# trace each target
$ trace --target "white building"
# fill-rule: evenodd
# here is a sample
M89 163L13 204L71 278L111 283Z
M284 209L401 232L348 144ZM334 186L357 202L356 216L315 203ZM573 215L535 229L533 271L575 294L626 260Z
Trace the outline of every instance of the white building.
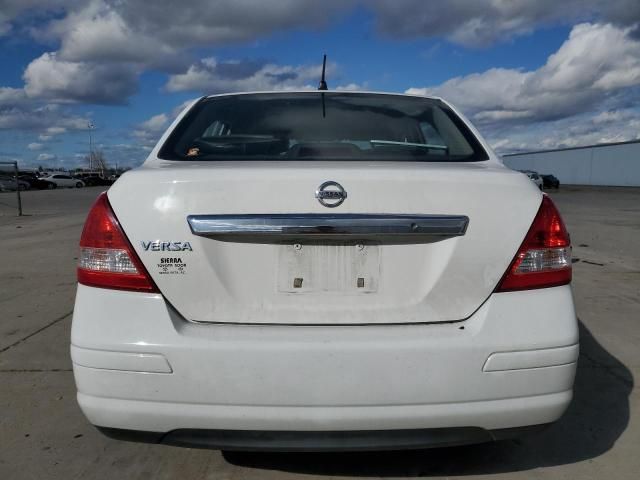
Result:
M640 139L635 141L601 144L591 146L539 151L502 155L505 165L517 170L533 170L543 174L554 174L562 184L615 186L640 186Z

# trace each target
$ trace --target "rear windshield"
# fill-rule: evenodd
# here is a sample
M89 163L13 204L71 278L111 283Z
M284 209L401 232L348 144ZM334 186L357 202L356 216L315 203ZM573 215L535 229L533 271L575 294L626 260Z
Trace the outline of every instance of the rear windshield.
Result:
M478 141L455 113L439 100L394 95L321 92L246 94L206 98L197 103L181 121L160 150L159 158L170 160L336 160L455 161L480 161L488 158Z

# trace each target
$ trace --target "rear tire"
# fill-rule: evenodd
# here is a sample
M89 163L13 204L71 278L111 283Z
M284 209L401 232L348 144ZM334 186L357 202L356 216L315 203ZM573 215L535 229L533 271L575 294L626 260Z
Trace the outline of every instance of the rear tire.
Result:
M76 184L76 188L82 188L83 186L84 185L80 182L77 182Z

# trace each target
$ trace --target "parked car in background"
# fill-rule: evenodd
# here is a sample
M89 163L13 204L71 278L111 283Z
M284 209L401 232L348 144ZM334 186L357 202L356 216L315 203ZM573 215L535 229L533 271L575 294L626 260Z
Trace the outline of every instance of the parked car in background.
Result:
M54 183L60 188L80 188L85 186L85 184L82 180L74 178L72 176L65 174L53 174L42 179Z
M4 177L0 177L0 192L13 191L15 191L15 181L12 179L5 179Z
M541 190L543 189L543 181L541 177L537 172L529 170L521 170L522 173L526 174L531 181Z
M30 189L31 187L30 183L19 178L18 177L17 184L14 176L6 175L0 175L0 181L1 187L3 191L15 191L17 187L21 191Z
M406 95L326 91L233 94L205 97L188 106L141 166L127 173L97 199L89 213L79 242L78 281L70 344L78 402L86 417L104 433L116 438L223 449L322 450L405 449L489 441L518 435L558 420L571 401L578 356L578 327L570 286L572 267L570 238L556 206L524 176L504 166L487 143L453 107L441 99Z
M539 176L541 176L543 181L543 187L546 188L551 188L558 189L560 184L560 182L558 178L551 174L543 174Z
M106 179L97 175L93 175L91 176L86 176L82 177L82 181L84 182L86 186L108 186L114 183L110 179Z
M40 189L38 190L47 189L54 189L58 186L54 182L46 180L35 175L29 174L19 175L19 179L29 183L32 190L33 189Z

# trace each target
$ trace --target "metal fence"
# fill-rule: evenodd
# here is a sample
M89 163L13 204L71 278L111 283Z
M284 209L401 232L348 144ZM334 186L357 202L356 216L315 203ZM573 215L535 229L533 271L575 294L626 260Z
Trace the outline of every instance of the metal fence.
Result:
M18 176L19 176L18 166L16 161L10 162L4 161L0 161L0 165L12 166L13 170L12 174L7 177L13 177L14 184L12 189L11 181L4 182L4 179L0 179L0 191L10 190L14 189L17 197L17 206L18 216L22 216L22 203L20 187Z

